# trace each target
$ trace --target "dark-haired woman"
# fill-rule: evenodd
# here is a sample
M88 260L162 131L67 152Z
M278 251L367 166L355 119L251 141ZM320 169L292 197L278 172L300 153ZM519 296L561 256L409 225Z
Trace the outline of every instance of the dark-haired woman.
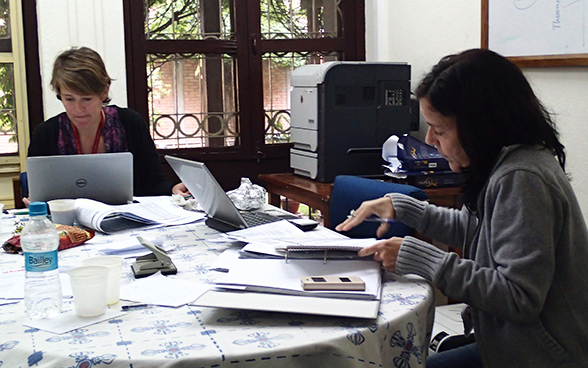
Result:
M568 367L588 367L588 233L582 213L565 171L565 153L550 115L537 98L521 70L507 59L491 51L476 49L443 58L426 76L415 91L428 126L426 142L436 146L455 172L462 172L466 179L463 187L465 207L459 210L438 207L397 193L363 203L353 216L336 228L341 231L349 230L371 215L396 219L416 228L421 233L450 245L463 248L463 258L440 250L427 242L411 237L388 239L359 251L362 256L373 255L387 270L401 274L417 274L427 279L449 297L465 302L468 306L465 325L472 324L477 343L428 357L427 367ZM383 234L389 225L383 223L377 232Z

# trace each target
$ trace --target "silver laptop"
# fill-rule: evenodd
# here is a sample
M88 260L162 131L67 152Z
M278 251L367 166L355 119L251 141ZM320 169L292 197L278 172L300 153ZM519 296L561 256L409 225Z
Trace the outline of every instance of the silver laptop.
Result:
M125 204L133 200L133 155L129 152L116 153L73 155L39 156L27 158L27 176L29 191L29 200L34 201L45 201L64 198L87 198L110 204Z
M165 158L175 172L201 206L206 213L208 218L205 223L210 227L223 232L250 227L283 219L282 217L272 216L262 212L242 211L238 210L234 204L214 177L207 168L204 163L179 158L171 156L165 156Z

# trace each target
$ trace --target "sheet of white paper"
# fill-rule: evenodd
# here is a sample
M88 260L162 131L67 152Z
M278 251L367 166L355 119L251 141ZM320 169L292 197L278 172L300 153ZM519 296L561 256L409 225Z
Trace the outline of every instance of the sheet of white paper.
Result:
M382 147L382 158L387 162L391 162L390 160L397 157L397 146L399 139L399 137L395 135L392 135L385 141Z
M24 268L15 269L4 271L0 273L0 298L10 299L15 298L24 298L24 283L25 273Z
M99 249L99 252L104 255L117 255L126 258L133 258L151 253L152 252L141 244L136 237L127 237L126 239L112 242L105 244L103 248ZM156 239L146 239L148 240L164 249L167 253L173 251L177 246L166 245L163 239L158 238Z
M396 163L388 165L382 165L384 172L385 175L398 179L405 179L407 178L407 174L406 172L401 170L400 168L401 164L400 161L396 160Z
M239 249L227 249L219 255L211 266L211 269L222 272L228 272L231 266L239 256Z
M124 315L126 313L119 310L107 309L103 315L95 317L80 317L76 315L75 310L70 310L62 313L56 317L47 319L31 320L26 320L23 325L58 334L60 334L104 321Z
M234 240L249 242L261 239L267 240L268 239L276 239L285 238L304 237L306 233L285 219L283 220L252 227L223 234L226 238Z
M210 285L206 284L201 284L197 282L167 277L159 272L151 276L121 283L120 299L149 304L173 307L178 307L190 303L209 290Z
M152 220L165 225L180 225L189 223L204 219L206 215L200 212L187 211L171 202L171 197L167 196L163 196L161 197L136 197L139 202L125 205L113 206L118 211L126 211L138 216Z

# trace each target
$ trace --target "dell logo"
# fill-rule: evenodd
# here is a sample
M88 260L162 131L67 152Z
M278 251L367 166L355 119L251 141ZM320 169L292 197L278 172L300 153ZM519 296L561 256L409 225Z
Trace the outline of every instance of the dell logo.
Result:
M76 186L77 186L81 188L85 187L87 184L87 180L82 178L81 178L76 181Z

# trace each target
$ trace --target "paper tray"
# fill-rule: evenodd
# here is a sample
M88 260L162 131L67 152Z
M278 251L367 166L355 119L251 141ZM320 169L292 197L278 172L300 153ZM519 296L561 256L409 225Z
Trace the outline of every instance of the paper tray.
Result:
M365 318L375 319L378 315L380 300L337 299L333 298L296 296L254 292L236 291L227 291L211 289L190 305L220 308L243 309L261 311L281 312L344 317Z

